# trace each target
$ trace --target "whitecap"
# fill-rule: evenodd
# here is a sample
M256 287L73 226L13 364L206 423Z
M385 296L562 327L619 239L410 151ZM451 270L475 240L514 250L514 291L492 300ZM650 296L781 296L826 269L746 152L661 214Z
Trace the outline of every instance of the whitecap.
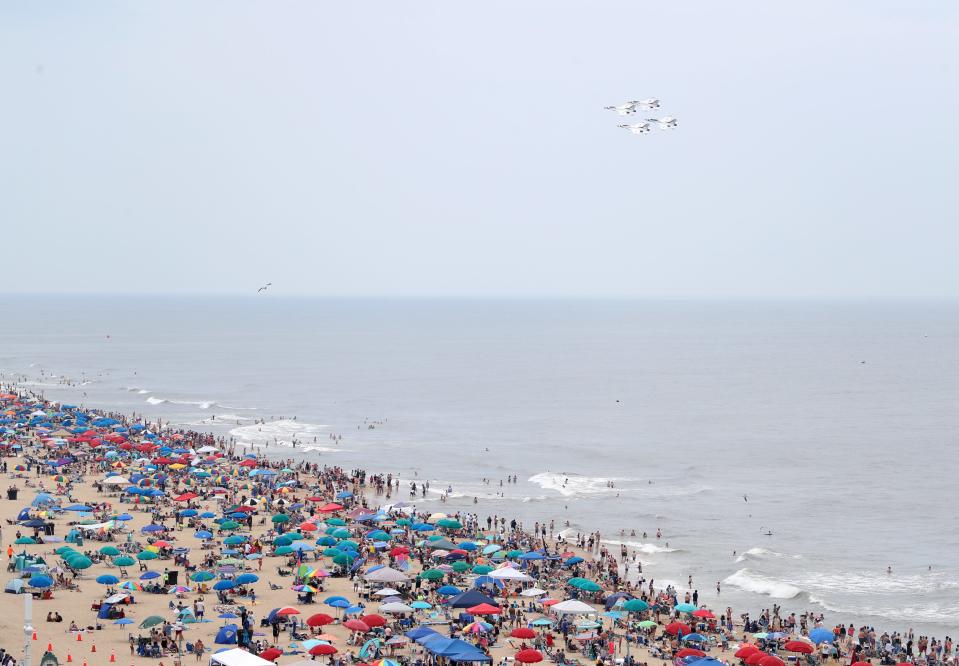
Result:
M751 571L747 567L737 571L723 580L723 584L738 588L747 591L768 596L779 599L791 599L802 593L801 589L787 582L771 578Z

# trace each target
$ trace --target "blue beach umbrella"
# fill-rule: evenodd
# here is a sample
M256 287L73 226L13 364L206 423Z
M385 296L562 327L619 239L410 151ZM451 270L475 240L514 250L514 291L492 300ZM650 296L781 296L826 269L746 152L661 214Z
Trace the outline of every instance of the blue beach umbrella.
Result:
M108 574L97 576L96 581L97 583L105 585L114 585L119 583L120 579L114 575Z

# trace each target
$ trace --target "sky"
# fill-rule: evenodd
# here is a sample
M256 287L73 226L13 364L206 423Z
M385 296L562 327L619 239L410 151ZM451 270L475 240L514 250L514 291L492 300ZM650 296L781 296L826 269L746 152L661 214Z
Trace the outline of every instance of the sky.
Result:
M604 297L723 299L959 299L959 186L959 5L950 0L757 2L483 1L360 2L265 1L7 2L0 3L0 216L3 286L6 293L249 294L268 281L275 296ZM678 117L679 128L634 137L605 106L652 96L662 99L661 113Z

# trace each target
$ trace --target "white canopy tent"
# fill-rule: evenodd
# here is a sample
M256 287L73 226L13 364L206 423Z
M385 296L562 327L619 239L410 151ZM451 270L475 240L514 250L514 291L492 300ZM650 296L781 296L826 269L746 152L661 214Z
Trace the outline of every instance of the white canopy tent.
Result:
M276 666L273 662L263 659L258 656L239 648L234 648L226 651L213 654L210 659L210 666Z
M383 567L363 574L363 578L368 582L395 583L403 583L408 582L407 576L403 573L389 567Z
M503 567L489 572L487 575L491 578L500 580L532 581L533 578L519 570L509 567Z
M598 612L595 608L585 603L575 599L569 599L551 606L550 610L558 614L589 614Z

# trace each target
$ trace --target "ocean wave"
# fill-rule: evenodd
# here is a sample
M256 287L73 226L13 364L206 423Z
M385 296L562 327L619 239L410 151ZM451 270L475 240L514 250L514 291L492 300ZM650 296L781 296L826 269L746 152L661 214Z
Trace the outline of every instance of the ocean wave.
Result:
M620 492L619 488L610 486L608 484L623 481L627 481L631 479L612 477L590 477L573 474L543 472L534 475L527 480L546 490L554 490L567 497L597 495Z
M299 445L313 439L321 436L325 439L329 435L328 425L307 423L299 421L286 419L263 423L259 423L235 427L228 433L242 444L261 446L268 444L274 444L292 447L294 441ZM338 448L330 451L340 451ZM312 442L309 446L315 446Z
M778 599L791 599L801 594L803 590L787 582L771 578L751 571L747 567L737 571L723 580L723 584L758 594L766 595Z
M653 543L647 543L636 541L624 541L608 539L603 539L601 542L612 545L624 545L628 548L647 554L669 553L676 552L681 552L681 549L674 548L663 546Z
M206 410L213 408L217 408L235 410L256 410L256 407L248 407L234 406L222 404L215 401L180 401L150 396L145 399L148 404L155 405L167 404L193 406ZM149 391L144 392L149 393Z
M784 558L800 559L802 555L793 555L782 553L765 548L759 547L755 547L749 549L738 555L735 561L741 563L751 559L761 559L770 557L779 558Z

